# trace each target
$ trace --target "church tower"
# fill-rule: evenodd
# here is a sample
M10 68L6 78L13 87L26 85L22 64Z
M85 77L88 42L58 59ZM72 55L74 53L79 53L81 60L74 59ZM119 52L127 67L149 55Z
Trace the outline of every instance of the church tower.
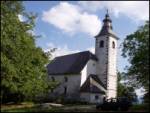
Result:
M97 56L98 60L96 67L96 73L101 80L105 86L107 90L106 94L106 98L116 97L117 93L117 75L116 66L117 60L116 62L117 52L117 43L118 37L114 34L112 24L112 22L109 16L108 11L107 12L103 21L103 26L101 30L97 36L94 37L96 38L95 45L95 55Z

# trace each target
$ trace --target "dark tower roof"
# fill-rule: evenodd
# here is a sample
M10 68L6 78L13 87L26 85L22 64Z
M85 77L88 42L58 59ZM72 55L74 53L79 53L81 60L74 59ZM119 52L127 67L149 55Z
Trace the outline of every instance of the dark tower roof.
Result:
M103 21L103 26L101 30L98 34L99 35L95 36L95 38L106 35L111 36L112 36L117 39L119 39L112 30L113 30L112 23L112 19L111 21L110 17L108 13L108 9L107 12Z

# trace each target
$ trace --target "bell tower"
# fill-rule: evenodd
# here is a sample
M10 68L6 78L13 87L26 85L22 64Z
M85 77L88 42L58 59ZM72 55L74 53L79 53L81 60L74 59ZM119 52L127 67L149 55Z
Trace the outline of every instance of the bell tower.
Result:
M117 42L118 38L113 31L112 22L108 13L108 9L107 12L103 21L103 26L101 30L97 36L95 36L96 41L95 42L95 55L97 56L98 60L96 67L96 73L105 86L107 90L106 96L107 98L116 97L117 93L117 77L116 66L117 60L116 62L117 52Z

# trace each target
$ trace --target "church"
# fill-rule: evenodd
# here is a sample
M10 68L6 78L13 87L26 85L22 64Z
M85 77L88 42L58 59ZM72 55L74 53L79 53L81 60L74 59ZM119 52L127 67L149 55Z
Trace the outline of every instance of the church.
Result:
M102 103L104 97L108 99L111 98L115 98L117 94L117 75L116 68L117 46L117 42L118 38L113 31L112 22L109 15L107 10L107 12L103 21L103 25L101 30L95 38L95 54L90 53L92 52L87 51L61 56L54 58L47 66L47 70L49 79L53 81L56 81L60 84L52 91L51 91L50 95L54 97L58 97L62 96L66 99L82 101L82 102L95 103Z

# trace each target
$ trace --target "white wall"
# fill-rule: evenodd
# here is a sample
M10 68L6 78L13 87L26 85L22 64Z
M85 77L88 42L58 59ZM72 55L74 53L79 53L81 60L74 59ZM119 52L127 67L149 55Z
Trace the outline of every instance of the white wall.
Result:
M90 93L85 93L81 92L80 95L80 100L84 102L90 102Z
M90 96L90 102L93 103L103 103L103 99L104 95L97 93L91 93ZM95 99L95 96L98 96L98 99Z
M117 68L116 70L117 64L115 63L117 63L116 59L117 61L117 40L115 38L111 37L109 39L109 51L108 56L109 54L108 59L108 72L107 87L107 94L108 98L114 97L112 98L116 97L117 87ZM112 42L114 41L115 43L115 48L112 47Z
M95 49L95 53L98 59L97 66L96 65L97 69L96 67L96 72L100 79L103 83L104 84L106 85L107 73L107 69L108 55L108 38L105 38L108 36L100 36L102 37L98 37L96 40ZM101 39L102 40L104 41L104 47L99 48L101 47L99 47Z
M96 61L91 59L87 62L87 63L83 69L81 73L81 82L80 86L82 86L82 84L86 81L87 77L91 74L96 74Z
M81 101L83 101L93 103L103 103L103 99L104 95L98 93L94 93L82 92L80 95ZM95 96L98 96L98 99L95 99Z
M108 67L109 65L108 70L108 74L112 75L116 75L116 68L117 64L116 66L117 60L116 62L117 58L116 59L117 55L117 40L115 38L111 37L109 39L109 52L108 56L109 54L108 59L108 64L109 62ZM113 40L115 43L115 48L112 48L112 44Z
M97 66L96 71L97 74L101 80L107 87L107 93L106 93L108 97L108 98L115 97L116 97L117 85L117 74L116 70L117 64L115 63L117 63L116 59L117 55L117 40L115 38L111 37L107 38L108 36L102 36L98 38L97 37L95 48L96 49L95 52L97 53L95 53L98 58ZM99 45L99 44L102 39L104 42L104 47L100 48ZM114 41L115 43L115 48L112 47L112 42Z
M67 94L68 98L74 96L79 96L80 85L81 79L81 75L80 74L78 75L53 75L49 76L49 79L51 79L51 77L54 77L56 81L57 81L61 84L57 87L56 88L53 92L52 94L56 95L57 96L62 95L60 94L64 94L64 87L67 87ZM65 77L69 78L68 79L68 80L69 81L65 82Z

